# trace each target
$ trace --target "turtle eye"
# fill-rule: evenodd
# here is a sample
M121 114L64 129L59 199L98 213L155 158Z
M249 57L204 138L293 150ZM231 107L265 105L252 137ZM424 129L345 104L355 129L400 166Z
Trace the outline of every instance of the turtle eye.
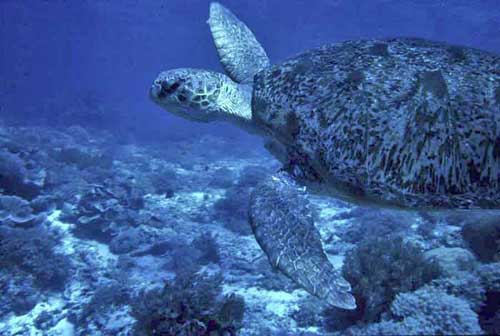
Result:
M171 94L175 92L178 87L179 89L180 83L178 82L174 82L171 86L167 81L163 81L161 84L161 86L163 90L166 94Z
M180 85L180 84L179 82L175 82L170 88L172 91L172 92L176 90Z

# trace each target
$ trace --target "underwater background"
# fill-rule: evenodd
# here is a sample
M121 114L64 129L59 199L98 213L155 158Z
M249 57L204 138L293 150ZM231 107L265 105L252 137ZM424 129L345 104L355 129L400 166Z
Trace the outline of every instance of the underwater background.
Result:
M262 140L226 123L195 123L178 118L156 106L147 95L152 82L160 71L182 67L193 67L223 72L207 23L210 0L144 0L84 1L0 0L0 335L307 335L500 334L500 218L496 213L452 211L439 214L368 207L319 196L310 197L326 254L352 285L359 309L348 311L326 306L272 267L253 236L246 216L250 194L259 182L282 167L264 148ZM220 0L253 30L274 65L310 48L345 40L401 36L420 37L500 53L500 0L289 0Z

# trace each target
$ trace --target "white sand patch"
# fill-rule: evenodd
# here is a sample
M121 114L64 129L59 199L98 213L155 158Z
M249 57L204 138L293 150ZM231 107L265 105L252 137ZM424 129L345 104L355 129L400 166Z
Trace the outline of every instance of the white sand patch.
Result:
M64 318L58 322L58 324L49 330L49 335L56 336L73 336L75 332L75 329L73 324L69 322L66 318Z
M95 252L98 257L99 260L103 261L107 264L114 263L118 258L118 256L112 253L110 250L108 245L102 244L94 241L90 241L89 244L89 249L91 252Z
M46 311L50 313L56 311L60 311L64 308L65 304L59 295L55 295L47 298L46 300L40 302L29 312L23 315L16 316L12 315L7 318L0 321L0 335L24 335L37 336L48 335L36 328L34 324L35 320L42 312Z
M335 269L340 270L342 268L344 260L344 256L338 255L331 255L327 254L327 257L328 259Z
M52 228L57 228L61 234L61 245L57 246L55 251L67 255L73 255L78 251L85 250L92 253L98 259L106 265L117 260L117 256L110 251L108 245L103 244L92 240L85 240L77 238L72 234L71 230L74 226L74 224L66 223L59 220L61 214L61 210L55 210L48 216L48 220Z
M345 208L343 208L330 206L328 207L320 208L319 213L320 220L321 219L328 220L342 212L345 212Z
M154 202L156 206L171 209L178 213L188 213L203 207L204 208L211 206L219 199L224 197L224 189L209 189L205 191L176 192L172 198L168 198L158 195L151 195L147 197L148 201Z
M242 288L240 287L225 285L223 289L224 294L234 293L242 296L248 306L265 308L266 312L272 315L275 315L282 318L287 316L292 310L297 308L298 301L307 294L304 290L298 289L290 293L282 291L272 291L257 287Z
M179 166L175 166L174 170L177 176L178 175L179 177L186 176L191 176L192 174L193 173L189 170L183 168Z
M136 260L133 272L130 272L128 280L131 283L141 284L144 287L148 287L151 285L155 287L158 286L162 286L166 281L170 281L175 278L175 272L166 270L161 266L165 261L163 257L157 257L146 255L147 256L138 257L134 259Z

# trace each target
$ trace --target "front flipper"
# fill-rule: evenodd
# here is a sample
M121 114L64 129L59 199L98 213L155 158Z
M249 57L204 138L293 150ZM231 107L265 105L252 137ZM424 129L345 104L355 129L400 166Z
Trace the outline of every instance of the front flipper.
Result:
M218 3L212 3L210 6L210 15L208 21L216 48L222 65L228 76L236 82L240 83L251 84L256 73L270 65L269 59L265 51L249 28L242 22L230 11L226 8Z
M271 264L311 294L325 301L330 305L346 309L356 309L355 299L349 292L351 288L349 284L331 264L323 250L319 232L314 225L312 213L307 196L287 174L281 173L271 177L258 186L252 194L249 217L251 226L257 241L268 257Z

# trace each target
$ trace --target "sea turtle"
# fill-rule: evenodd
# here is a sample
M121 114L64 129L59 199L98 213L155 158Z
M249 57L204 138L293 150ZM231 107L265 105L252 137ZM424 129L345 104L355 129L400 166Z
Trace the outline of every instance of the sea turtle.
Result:
M500 56L488 52L415 38L398 38L348 41L313 49L272 67L264 50L248 27L226 8L217 3L211 3L208 23L222 64L227 75L205 70L179 69L162 72L154 82L150 90L151 99L167 110L188 119L205 122L216 120L226 120L267 139L267 147L283 164L283 169L255 189L250 206L250 221L256 238L272 264L309 292L334 306L352 310L356 307L349 285L331 265L322 249L319 233L315 228L303 186L311 191L358 202L407 208L500 208Z

